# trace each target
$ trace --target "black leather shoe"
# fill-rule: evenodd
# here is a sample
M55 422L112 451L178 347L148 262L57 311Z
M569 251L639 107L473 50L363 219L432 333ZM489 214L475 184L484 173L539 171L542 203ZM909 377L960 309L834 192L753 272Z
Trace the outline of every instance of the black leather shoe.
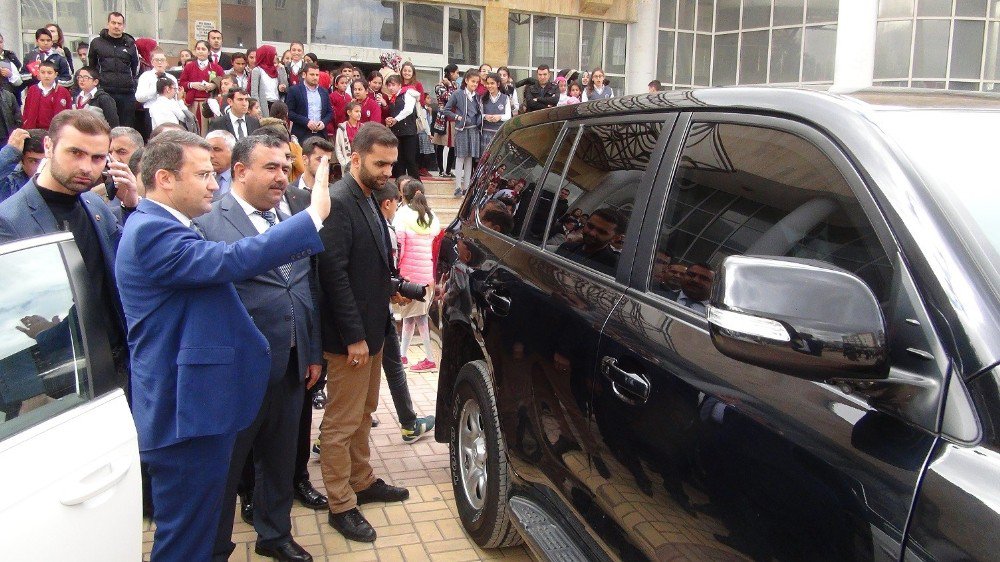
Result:
M388 502L403 501L409 498L409 493L406 488L393 486L387 484L381 479L377 479L372 485L356 494L358 505L375 502Z
M328 502L327 497L314 488L312 484L307 480L300 480L295 482L294 487L294 495L304 506L317 510L328 508Z
M345 512L337 514L329 513L328 523L341 533L347 539L359 542L374 542L377 536L376 532L357 508L354 508Z
M253 526L253 504L252 497L249 496L245 497L241 497L240 514L243 521L248 525Z
M254 550L257 554L270 557L278 560L290 562L312 562L313 558L311 554L293 540L287 542L276 547L265 547L260 545L256 545Z

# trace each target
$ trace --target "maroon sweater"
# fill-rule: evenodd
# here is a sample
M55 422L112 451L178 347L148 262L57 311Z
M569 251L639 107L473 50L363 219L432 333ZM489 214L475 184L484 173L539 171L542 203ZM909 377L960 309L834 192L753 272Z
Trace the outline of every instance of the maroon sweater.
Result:
M72 108L72 99L69 90L62 86L56 85L47 95L43 95L40 86L36 84L28 88L24 104L23 117L23 128L28 129L40 128L48 129L52 120L56 114L64 110Z
M211 81L213 72L217 76L223 76L224 74L222 67L214 63L210 62L205 70L201 70L198 66L197 61L192 60L187 63L183 69L179 79L179 86L185 89L185 101L189 106L195 101L203 101L209 97L209 92L194 89L189 87L191 83L206 82Z

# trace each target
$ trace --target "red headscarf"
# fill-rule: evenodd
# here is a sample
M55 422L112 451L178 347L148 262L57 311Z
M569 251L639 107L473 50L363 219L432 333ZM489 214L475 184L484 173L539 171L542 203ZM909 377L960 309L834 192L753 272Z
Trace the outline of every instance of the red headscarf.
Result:
M146 68L152 68L151 57L153 50L157 48L158 44L155 39L142 37L135 40L135 45L140 58L140 65Z
M268 45L261 45L256 50L256 67L260 68L272 78L277 78L278 74L278 70L275 64L276 50L274 46Z

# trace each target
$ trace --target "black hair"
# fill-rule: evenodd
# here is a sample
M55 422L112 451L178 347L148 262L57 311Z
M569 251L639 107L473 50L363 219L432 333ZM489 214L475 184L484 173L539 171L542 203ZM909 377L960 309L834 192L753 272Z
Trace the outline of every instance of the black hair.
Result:
M404 189L404 196L410 208L414 209L418 213L417 224L423 227L429 227L433 220L434 216L424 194L424 187L421 181L417 179L413 179L407 183Z
M627 224L627 220L624 214L617 210L609 207L602 207L592 212L590 216L596 216L613 224L614 224L615 233L620 234L625 232Z
M318 136L311 136L302 143L303 156L309 156L317 149L319 149L332 154L335 152L335 145L330 141Z
M36 153L44 153L44 139L48 132L44 129L29 129L29 134L24 143L22 154L25 154L29 152Z
M233 99L236 94L241 94L250 95L245 89L238 87L231 87L226 94L226 98L230 100Z
M458 72L458 66L455 64L449 64L444 67L443 71L444 77L450 79L449 76L453 73Z
M548 65L544 64L540 65L539 65L536 70L539 71L546 71L550 70L550 67Z
M36 30L35 34L35 38L36 40L40 38L42 36L48 36L51 40L52 38L51 32L48 29L44 28L40 28Z
M175 85L174 81L169 78L165 76L164 77L158 78L156 84L156 94L164 94L165 90L171 87L174 87Z
M399 196L398 189L396 182L389 178L382 187L375 190L372 192L381 207L381 204L388 200L397 201Z
M363 155L370 153L375 144L386 147L398 147L399 141L395 134L386 126L375 122L369 122L362 125L356 133L354 141L351 143L353 151Z
M266 134L253 134L238 140L232 151L232 164L239 163L249 167L251 163L253 150L258 146L263 146L266 148L279 148L288 143L288 141L274 135Z

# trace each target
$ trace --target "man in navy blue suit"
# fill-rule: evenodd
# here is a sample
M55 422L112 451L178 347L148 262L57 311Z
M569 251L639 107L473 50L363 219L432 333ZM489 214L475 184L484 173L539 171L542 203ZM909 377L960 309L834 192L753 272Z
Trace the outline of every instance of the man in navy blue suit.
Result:
M270 374L263 404L252 425L238 434L232 458L213 557L222 562L228 560L233 550L232 536L236 491L247 458L252 446L255 480L253 525L258 532L255 553L290 562L310 562L312 556L292 539L290 513L293 501L293 481L299 423L306 387L314 385L321 374L323 357L317 304L318 280L310 259L303 259L235 284L238 294L258 329L263 333L271 349ZM291 217L276 210L287 188L291 162L289 142L273 136L255 134L237 143L233 151L232 190L212 206L212 210L195 221L203 230L207 239L233 243L262 233ZM315 181L328 183L329 158L321 164Z
M302 81L288 90L286 97L286 103L288 107L289 118L292 123L291 133L297 137L301 144L307 137L316 136L326 138L326 128L333 118L333 113L329 90L318 85L320 73L318 66L311 63L307 63L302 66Z
M72 232L87 267L91 282L85 289L91 291L88 301L102 303L102 317L113 352L117 373L117 383L129 394L128 363L125 335L125 322L115 285L114 262L121 231L118 221L107 203L89 189L104 182L102 173L108 165L118 187L118 195L127 214L138 202L135 179L124 163L107 164L110 145L110 129L105 121L88 110L68 110L59 113L53 120L43 145L48 162L21 189L0 204L0 242L64 231ZM26 333L38 333L54 326L53 321L30 314L22 320Z
M234 283L257 276L323 250L318 232L331 207L327 186L315 187L309 208L257 236L231 243L206 241L191 219L210 211L213 193L217 188L210 159L210 145L197 135L183 131L166 131L147 145L140 169L147 196L130 217L123 232L116 260L117 283L128 326L128 340L132 358L133 414L138 432L140 455L148 465L154 504L155 533L151 560L203 561L210 559L218 527L229 466L237 433L251 425L260 410L271 370L271 347L239 299Z

